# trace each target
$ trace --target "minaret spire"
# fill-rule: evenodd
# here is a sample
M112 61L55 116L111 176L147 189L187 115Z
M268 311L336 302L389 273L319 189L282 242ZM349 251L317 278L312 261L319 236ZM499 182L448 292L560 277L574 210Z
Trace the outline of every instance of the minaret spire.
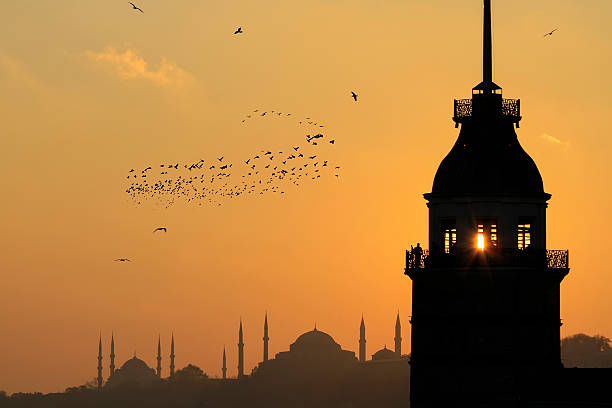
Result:
M265 315L264 327L263 346L264 346L263 353L263 360L264 362L268 361L268 347L269 343L268 328L267 311Z
M97 371L98 369L97 382L98 388L102 388L103 381L102 372L103 369L102 364L103 357L102 354L102 346L101 335L100 333L99 343L98 364Z
M225 345L223 350L222 369L222 378L224 379L228 378L226 376L227 372L226 357L226 352Z
M170 367L170 376L171 378L174 377L175 369L175 353L174 340L174 336L172 332L171 345L170 364L169 369Z
M395 345L395 351L397 358L401 358L401 344L402 340L401 333L401 325L400 320L399 311L398 311L395 328L395 339L394 337Z
M359 361L361 362L365 362L366 360L366 346L365 327L364 318L362 314L362 316L360 328L359 351Z
M492 38L491 15L491 0L484 0L484 14L483 37L483 81L485 84L492 83Z
M115 371L115 364L114 359L115 361L114 341L114 333L112 333L111 340L110 360L110 376L114 376L113 375Z
M239 334L238 351L238 378L243 378L244 376L244 352L243 333L242 320L240 320Z
M162 367L161 363L162 359L161 354L161 337L159 334L158 339L158 345L157 360L157 364L156 375L161 378Z

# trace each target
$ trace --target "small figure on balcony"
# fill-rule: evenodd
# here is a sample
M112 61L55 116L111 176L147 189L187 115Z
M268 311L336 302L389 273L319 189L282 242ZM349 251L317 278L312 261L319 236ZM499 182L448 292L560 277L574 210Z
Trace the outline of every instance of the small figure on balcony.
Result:
M415 268L420 268L421 266L421 261L423 253L423 251L421 247L420 248L420 243L417 243L416 247L411 247L411 256L413 259Z

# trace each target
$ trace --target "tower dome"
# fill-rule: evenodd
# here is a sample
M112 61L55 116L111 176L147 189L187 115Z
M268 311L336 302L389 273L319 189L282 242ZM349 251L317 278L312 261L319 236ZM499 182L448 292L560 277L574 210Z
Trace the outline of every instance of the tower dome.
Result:
M534 161L524 150L518 140L512 122L485 117L463 122L459 136L454 146L441 163L435 176L432 189L432 194L437 195L516 195L525 196L544 195L543 181L539 171Z

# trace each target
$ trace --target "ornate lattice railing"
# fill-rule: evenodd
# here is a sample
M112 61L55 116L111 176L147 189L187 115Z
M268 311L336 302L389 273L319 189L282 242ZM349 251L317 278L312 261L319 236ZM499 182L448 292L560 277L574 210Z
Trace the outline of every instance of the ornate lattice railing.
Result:
M472 99L461 99L454 101L454 117L459 118L472 117Z
M473 99L460 99L458 100L454 100L454 119L459 120L466 118L472 117L474 113L473 106ZM511 118L516 120L520 120L520 99L501 99L501 106L500 110L501 116Z
M514 249L491 249L484 251L476 250L464 252L460 254L432 253L428 250L419 251L409 250L406 251L406 273L409 270L420 269L432 267L458 267L481 266L506 267L534 267L539 268L544 267L548 269L569 269L569 250L532 250L528 249L524 250Z
M553 269L565 269L569 268L569 250L547 250L546 255L547 267Z
M515 117L517 118L520 117L520 99L502 99L502 116Z
M429 250L425 250L420 253L413 249L412 251L406 250L406 269L419 269L424 268L428 264L429 258Z

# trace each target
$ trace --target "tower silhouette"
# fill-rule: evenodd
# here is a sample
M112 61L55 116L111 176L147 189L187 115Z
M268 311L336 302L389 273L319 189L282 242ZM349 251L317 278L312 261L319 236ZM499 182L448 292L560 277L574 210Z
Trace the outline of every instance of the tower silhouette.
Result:
M401 349L402 338L401 335L401 326L399 312L398 310L395 327L395 335L394 339L395 347L395 351L394 349L397 358L400 358L402 354Z
M98 364L97 368L98 372L97 377L97 384L98 388L101 388L103 384L103 380L102 371L103 370L102 363L103 358L102 355L102 345L101 336L100 334L99 343Z
M411 408L447 406L482 406L503 407L518 406L525 385L561 367L560 352L560 283L569 271L569 252L546 250L546 208L550 195L544 192L542 178L534 162L519 144L515 129L521 120L520 100L504 99L499 86L492 80L491 0L484 0L483 57L483 81L473 88L471 99L455 100L453 121L461 129L457 141L438 168L431 192L424 195L429 209L429 252L418 247L406 253L406 274L412 279Z
M362 317L360 327L359 351L359 361L361 362L365 362L366 360L366 342L365 327L364 318L362 314Z
M174 377L175 371L175 355L174 336L172 332L171 344L170 363L169 370L170 368L170 378Z
M238 351L238 378L243 378L244 376L244 350L243 335L242 320L240 320L239 334Z
M110 372L109 377L113 375L115 371L115 360L114 341L114 333L112 333L111 338L110 360Z
M264 362L268 361L268 348L269 344L268 327L267 313L266 311L264 325L263 347L263 360Z
M226 354L225 345L223 350L222 365L222 378L225 379L226 379L227 371L226 358Z
M161 378L162 368L161 346L161 337L159 334L158 339L158 345L157 358L157 362L156 375Z

